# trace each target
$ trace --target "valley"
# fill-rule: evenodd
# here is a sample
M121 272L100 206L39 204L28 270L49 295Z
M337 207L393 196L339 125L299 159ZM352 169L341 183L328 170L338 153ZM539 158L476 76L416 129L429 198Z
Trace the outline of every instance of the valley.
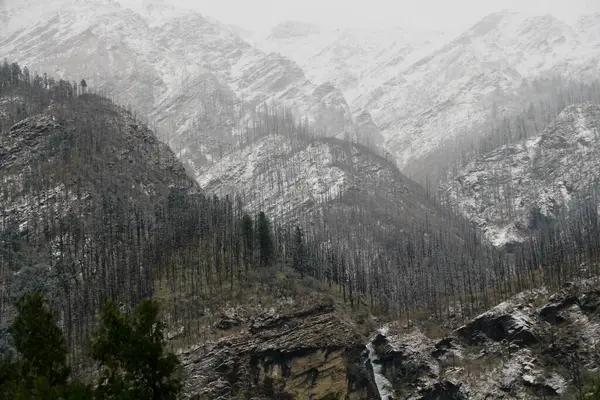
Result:
M0 397L11 399L97 398L102 399L314 399L379 400L597 398L598 389L600 238L597 149L600 138L600 14L589 13L568 21L556 15L502 11L491 13L456 36L439 29L400 27L345 28L288 20L260 35L166 1L51 0L38 7L28 1L5 0L0 3L0 213ZM63 342L66 374L54 381L40 368L25 373L30 358L15 333L45 328ZM142 346L146 339L171 367L155 373L178 394L158 395L160 386L141 378L150 369L118 346ZM41 313L54 322L17 330L37 292L44 299ZM96 350L120 335L124 337L104 357Z

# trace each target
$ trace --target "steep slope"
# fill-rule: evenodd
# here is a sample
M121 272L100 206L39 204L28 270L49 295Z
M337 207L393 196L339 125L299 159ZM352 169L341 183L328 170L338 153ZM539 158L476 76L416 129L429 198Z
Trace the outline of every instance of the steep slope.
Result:
M450 43L409 66L382 84L361 95L351 106L355 109L369 110L385 137L388 150L396 156L402 170L413 176L425 177L437 158L448 158L448 146L465 134L473 132L497 110L503 116L524 105L519 102L528 100L526 96L515 97L522 92L535 91L535 88L522 87L527 80L544 75L558 75L581 80L594 78L599 69L600 54L598 45L600 41L594 21L598 21L597 16L581 20L575 27L550 16L529 17L509 12L502 12L488 16Z
M294 21L286 21L273 28L266 38L255 38L254 42L256 46L267 51L277 52L297 62L303 69L311 80L318 83L330 82L341 90L351 104L363 92L371 89L394 76L411 63L428 54L443 37L442 32L412 29L379 29L357 28L336 29Z
M169 133L168 142L176 152L185 151L184 160L200 166L208 158L215 157L235 140L239 130L238 124L245 113L264 103L274 103L294 109L299 119L309 118L320 129L326 128L330 136L360 136L348 106L341 92L329 85L314 85L296 64L278 55L264 53L247 44L231 29L192 11L158 4L148 4L127 8L112 0L96 0L83 2L75 0L54 0L32 24L22 17L29 10L18 6L9 7L8 21L1 32L0 48L6 56L28 65L31 71L49 72L70 80L86 79L89 86L100 92L109 93L122 104L129 104L154 124L162 134ZM198 123L206 116L206 102L215 102L217 110L223 117L220 125ZM192 152L196 147L192 138L198 136L218 138L219 144L206 145L205 155ZM238 105L242 100L247 103L243 112ZM205 96L200 96L199 90L208 86Z
M355 115L367 111L382 133L384 141L382 147L395 156L402 171L420 181L437 180L441 172L461 156L462 149L480 138L481 128L491 120L511 116L537 100L543 89L530 85L534 78L557 76L582 81L595 79L600 67L600 36L597 27L600 20L598 15L590 15L569 24L549 15L532 16L506 11L487 16L453 41L441 33L404 30L332 30L291 21L275 27L268 38L257 41L257 46L281 53L295 60L315 82L327 79L343 90Z
M54 103L42 112L18 122L0 137L0 173L3 179L2 196L2 217L17 223L22 230L35 221L37 216L55 212L58 219L70 214L80 217L97 207L101 200L112 201L118 198L139 207L148 207L165 199L171 190L181 190L190 194L200 193L196 183L187 176L185 170L167 146L157 140L151 132L124 110L118 108L105 99L92 95L82 95L75 104ZM41 197L47 200L40 203Z
M597 155L600 148L600 106L592 104L582 104L568 107L540 135L517 144L503 146L474 160L440 188L441 195L447 198L453 207L483 230L490 241L497 245L521 241L547 219L552 220L569 207L570 199L589 194L596 186L600 177L600 165Z
M349 217L355 208L360 210L357 215L363 213L371 218L385 230L393 230L423 225L427 215L433 230L443 224L436 207L431 204L422 188L402 175L391 161L375 154L365 147L334 139L291 138L283 135L271 135L263 138L229 155L196 178L203 190L222 195L238 193L250 210L262 210L283 220L300 220L304 223L316 223L326 210L345 209Z
M0 78L0 127L18 119L18 123L0 131L0 258L0 355L5 355L12 343L7 327L14 314L13 302L25 292L40 289L60 317L77 373L89 373L80 367L89 360L77 350L88 345L100 305L107 298L118 300L124 309L151 295L160 302L162 314L168 325L166 333L175 349L183 349L179 356L188 372L185 382L187 396L207 395L212 398L246 392L272 399L273 392L304 397L342 396L358 400L373 399L374 388L364 353L364 326L353 321L350 309L325 285L279 264L276 268L243 268L241 255L222 257L240 251L239 226L242 211L229 202L211 197L205 200L196 182L189 177L173 153L133 116L107 99L91 94L66 96L23 83L7 87ZM231 281L221 286L224 271Z
M289 226L299 225L318 253L330 254L331 264L315 272L320 280L332 275L344 281L350 276L358 276L357 287L350 287L350 297L354 290L369 290L370 295L377 292L385 293L384 306L403 309L424 304L430 292L433 297L449 289L436 284L451 275L458 280L463 279L466 271L462 260L472 260L470 249L481 249L468 229L431 202L424 189L401 174L393 162L375 154L365 147L334 139L328 139L278 135L271 135L259 139L224 158L203 173L197 175L197 180L205 191L233 196L236 192L247 210L254 212L264 210L279 223L287 222ZM421 280L415 277L426 270L432 279ZM481 265L474 275L486 275L488 268Z

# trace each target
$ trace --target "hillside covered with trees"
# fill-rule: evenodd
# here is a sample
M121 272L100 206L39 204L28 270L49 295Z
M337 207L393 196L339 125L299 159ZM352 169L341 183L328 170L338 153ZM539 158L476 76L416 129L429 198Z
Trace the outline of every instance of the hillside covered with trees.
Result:
M386 318L442 320L451 316L464 320L522 290L543 285L555 287L572 278L597 274L600 229L592 200L583 199L576 215L568 216L509 254L482 244L470 224L441 207L435 206L449 226L434 224L426 216L407 226L401 237L382 229L378 248L369 247L370 233L347 234L355 227L378 223L361 211L365 200L358 197L344 205L349 212L333 214L338 220L303 226L257 210L250 213L244 206L244 198L232 194L220 198L202 191L173 154L138 118L83 85L32 74L23 67L5 62L0 68L0 221L0 307L3 354L18 346L9 332L19 309L17 301L27 292L41 291L64 333L69 360L79 374L90 368L90 339L99 327L98 315L107 299L129 310L146 298L155 298L161 306L166 337L176 349L213 338L224 308L247 303L278 307L290 299L329 298L349 313L360 310ZM263 140L280 128L304 143L312 141L309 127L285 119L285 114L274 112L262 117L269 128L252 140ZM346 199L328 199L327 207L335 207Z

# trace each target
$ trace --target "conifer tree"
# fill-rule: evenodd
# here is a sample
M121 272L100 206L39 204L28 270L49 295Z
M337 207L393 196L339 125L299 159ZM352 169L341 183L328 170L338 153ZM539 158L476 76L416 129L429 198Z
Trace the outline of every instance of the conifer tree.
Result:
M294 245L292 257L292 266L295 270L300 272L301 276L304 276L304 267L305 255L304 240L302 231L300 227L296 226L294 233Z
M23 296L17 303L16 307L18 313L11 327L11 334L18 354L14 357L10 357L0 360L0 398L7 399L37 399L41 400L76 399L90 398L91 392L88 387L78 382L69 382L70 370L67 364L67 348L65 339L61 329L57 325L51 312L45 303L41 292L32 292Z
M257 236L259 247L259 257L260 265L264 267L269 265L272 260L273 247L273 243L271 235L271 231L270 222L264 212L260 212L257 219L256 228Z
M166 353L166 343L163 332L165 325L158 320L159 310L155 300L143 300L132 315L122 313L114 303L107 304L102 311L100 327L95 334L92 344L92 355L100 364L100 381L97 388L97 399L175 400L182 388L182 382L179 376L179 361L173 353Z

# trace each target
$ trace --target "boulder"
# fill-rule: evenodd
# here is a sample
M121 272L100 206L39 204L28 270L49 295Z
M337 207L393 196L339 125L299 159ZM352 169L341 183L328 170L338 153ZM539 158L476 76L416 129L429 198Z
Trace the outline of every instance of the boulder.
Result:
M585 312L590 313L596 311L600 306L600 294L596 291L592 291L585 293L581 294L578 298L578 304L581 309Z
M521 311L516 310L507 313L497 314L493 312L488 312L481 315L461 327L456 331L457 335L467 342L470 345L481 345L490 340L497 342L505 341L519 345L530 345L538 342L539 340L534 331L535 323L532 319Z
M554 324L558 324L564 322L564 318L560 315L560 311L569 307L577 303L577 297L573 295L562 295L558 296L554 296L551 298L551 302L545 305L540 309L539 313L539 317L543 320L549 323Z
M458 342L457 338L453 337L448 337L440 340L435 344L434 348L431 353L432 357L436 359L441 360L445 359L451 356L455 357L460 356L461 350L461 346Z

